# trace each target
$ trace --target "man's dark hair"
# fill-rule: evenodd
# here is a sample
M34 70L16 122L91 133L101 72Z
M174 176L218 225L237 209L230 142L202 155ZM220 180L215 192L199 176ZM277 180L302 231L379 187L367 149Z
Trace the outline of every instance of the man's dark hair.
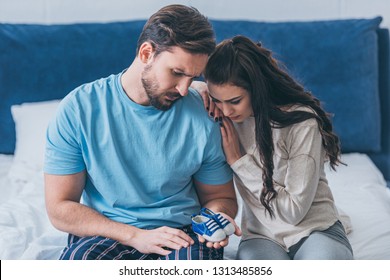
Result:
M195 8L182 5L170 5L162 8L150 17L146 23L138 40L137 47L137 55L141 45L145 42L150 42L156 51L155 56L164 51L169 51L172 47L177 46L190 53L195 54L211 54L216 45L214 32L210 23L207 18L203 15Z

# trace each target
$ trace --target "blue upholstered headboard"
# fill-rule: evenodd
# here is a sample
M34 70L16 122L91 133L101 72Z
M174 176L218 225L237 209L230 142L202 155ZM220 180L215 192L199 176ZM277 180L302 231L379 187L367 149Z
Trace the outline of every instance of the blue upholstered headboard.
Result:
M228 21L212 20L218 41L239 34L248 36L273 50L275 56L285 64L289 72L320 99L328 112L332 113L334 126L341 139L343 153L358 152L368 153L389 181L390 179L390 86L389 31L379 27L381 17L370 19L360 19L302 22L284 22L276 23L241 21ZM145 20L124 22L91 24L45 25L0 24L0 153L13 153L15 146L15 130L10 111L10 105L61 98L78 85L121 71L129 65L134 58L137 39Z

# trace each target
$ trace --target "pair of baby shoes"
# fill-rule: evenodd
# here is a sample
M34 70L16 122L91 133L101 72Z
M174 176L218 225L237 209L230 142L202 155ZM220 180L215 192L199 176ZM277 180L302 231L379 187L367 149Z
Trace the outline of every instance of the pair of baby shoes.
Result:
M215 213L207 208L202 208L199 214L192 215L192 225L193 231L201 236L208 241L213 242L218 242L233 234L235 230L235 226L231 223L219 213Z

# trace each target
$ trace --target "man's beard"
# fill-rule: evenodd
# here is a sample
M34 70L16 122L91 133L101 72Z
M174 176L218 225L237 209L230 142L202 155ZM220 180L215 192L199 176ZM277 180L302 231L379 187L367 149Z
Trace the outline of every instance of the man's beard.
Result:
M179 93L175 92L167 92L159 94L158 93L158 85L156 82L150 81L153 79L148 79L147 75L150 71L151 67L151 65L147 66L142 74L141 80L145 91L149 99L151 105L160 110L165 111L171 108L172 106L181 96ZM166 96L172 99L175 98L177 99L171 100L165 99Z

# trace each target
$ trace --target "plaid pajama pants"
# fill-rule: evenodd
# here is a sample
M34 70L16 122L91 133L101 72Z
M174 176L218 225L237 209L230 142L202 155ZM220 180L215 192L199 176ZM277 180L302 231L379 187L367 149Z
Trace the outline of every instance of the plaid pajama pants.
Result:
M192 230L191 225L180 228L189 235L195 242L192 246L178 250L173 250L168 256L163 256L156 254L144 254L129 246L124 245L114 240L100 236L84 237L80 237L70 234L68 238L68 245L63 251L60 257L61 260L116 260L114 259L123 260L223 260L223 248L220 249L208 248L202 243L198 242L197 235Z

